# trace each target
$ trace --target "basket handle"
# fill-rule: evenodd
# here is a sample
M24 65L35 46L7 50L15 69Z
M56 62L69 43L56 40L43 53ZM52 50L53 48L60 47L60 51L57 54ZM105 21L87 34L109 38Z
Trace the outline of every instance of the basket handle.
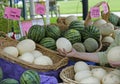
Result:
M110 9L108 4L107 2L108 9L108 13L104 14L102 10L101 14L102 18L103 19L108 22L110 21L108 21L110 13ZM89 11L85 20L84 26L85 25L86 26L90 24L91 23L92 23L90 15L90 11ZM103 3L107 3L104 1L102 1L93 6L94 7L100 7Z

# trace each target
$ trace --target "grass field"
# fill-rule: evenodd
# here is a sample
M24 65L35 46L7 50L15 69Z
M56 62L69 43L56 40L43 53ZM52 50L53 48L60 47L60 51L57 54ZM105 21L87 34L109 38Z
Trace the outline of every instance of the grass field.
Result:
M62 0L63 1L59 1L57 2L60 7L60 13L63 14L73 14L74 13L75 14L82 13L82 3L80 1L82 0L70 0L66 1ZM116 1L112 0L103 0L107 2L108 2L108 3L110 7L110 11L115 12L116 11L120 11L120 0L114 0ZM93 6L97 3L101 1L104 1L102 0L88 0L89 4L89 8Z

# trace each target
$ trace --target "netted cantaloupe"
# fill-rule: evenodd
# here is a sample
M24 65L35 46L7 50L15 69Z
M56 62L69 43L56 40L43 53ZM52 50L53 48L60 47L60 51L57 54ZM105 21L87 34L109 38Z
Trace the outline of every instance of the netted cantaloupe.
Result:
M99 46L98 42L94 39L93 38L90 38L86 39L83 43L85 47L88 52L95 52L95 50L97 50Z
M103 19L99 19L97 20L92 24L96 27L98 27L106 23L108 23Z
M98 27L98 28L100 31L101 35L106 36L107 36L113 33L114 31L114 25L111 23L108 23L104 24Z
M74 49L79 52L85 52L85 45L84 47L83 43L74 43L73 46Z
M65 24L69 26L70 23L75 20L78 20L77 16L71 15L69 16L67 16L65 20Z

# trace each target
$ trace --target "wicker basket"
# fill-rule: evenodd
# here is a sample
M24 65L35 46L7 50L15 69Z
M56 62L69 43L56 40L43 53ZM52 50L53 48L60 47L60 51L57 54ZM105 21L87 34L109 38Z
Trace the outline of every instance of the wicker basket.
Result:
M108 13L104 14L102 10L101 15L102 19L103 19L108 22L109 22L110 10L109 5L107 3L108 7ZM85 20L84 26L85 24L85 26L89 25L89 23L93 22L91 21L90 12L88 12L88 14ZM98 3L94 6L92 7L99 7L106 1L102 1Z
M99 42L100 45L100 47L95 51L104 51L108 48L110 44L108 43L103 43L102 40L103 37L101 36L100 42L99 40L100 44ZM109 22L110 10L109 5L107 4L108 8L108 11L105 15L102 10L101 12L101 15L102 19L103 19L107 22ZM84 25L87 26L91 24L92 22L90 15L90 12L88 12L88 14L85 20L85 21ZM99 7L104 3L106 3L105 1L102 1L93 6L94 7Z
M75 74L74 70L74 66L70 66L65 68L60 72L60 77L63 81L64 82L68 84L80 84L80 83L74 80L74 76ZM103 68L108 72L113 70L113 68L101 67ZM88 65L90 66L90 69L96 68L101 66L96 66Z
M40 51L45 55L49 56L53 61L53 65L45 65L47 66L41 65L37 65L30 63L26 62L15 57L11 56L7 54L2 51L3 48L9 46L17 46L15 45L19 42L18 41L8 37L9 36L4 35L6 34L2 32L0 32L0 58L4 59L13 63L16 63L20 65L25 68L30 69L38 70L39 71L43 71L44 72L45 71L56 70L66 65L67 65L68 61L68 58L67 57L63 57L59 55L55 52L51 50L41 46L37 44L36 45L36 49Z
M61 31L65 31L69 28L65 22L66 17L58 17L57 20L57 25L60 29Z

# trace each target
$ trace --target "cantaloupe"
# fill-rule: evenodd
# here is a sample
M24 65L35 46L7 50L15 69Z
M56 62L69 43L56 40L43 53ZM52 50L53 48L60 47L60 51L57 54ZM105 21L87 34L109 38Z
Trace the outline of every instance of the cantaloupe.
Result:
M83 43L74 43L73 46L74 49L79 52L85 52L85 45L84 47Z
M96 40L92 38L87 38L89 39L86 39L83 43L85 47L88 52L93 52L98 49L99 45L97 41Z

